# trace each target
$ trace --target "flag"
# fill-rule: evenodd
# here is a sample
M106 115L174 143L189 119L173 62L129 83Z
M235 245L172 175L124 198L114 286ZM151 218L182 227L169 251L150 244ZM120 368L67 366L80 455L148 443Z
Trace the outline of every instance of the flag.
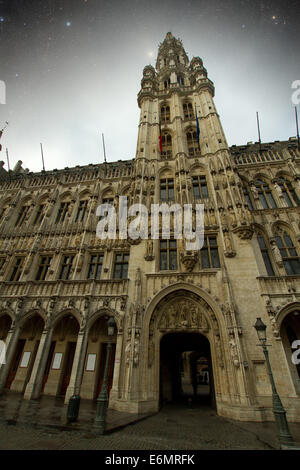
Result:
M198 121L197 111L195 107L196 120L197 130L197 139L198 147L200 148L199 140L200 134L199 119Z
M161 154L162 152L162 141L161 128L160 121L159 124L159 147Z

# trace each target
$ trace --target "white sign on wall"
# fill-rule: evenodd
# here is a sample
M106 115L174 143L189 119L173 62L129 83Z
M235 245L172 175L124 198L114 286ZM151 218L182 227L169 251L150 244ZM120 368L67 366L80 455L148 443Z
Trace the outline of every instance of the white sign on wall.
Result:
M22 360L20 366L20 367L24 367L24 368L28 367L30 357L31 353L32 352L26 352L26 350L23 354Z
M52 369L60 369L62 357L62 353L56 353L54 357L53 363L52 365Z
M88 371L93 371L95 370L96 354L88 354L86 369Z

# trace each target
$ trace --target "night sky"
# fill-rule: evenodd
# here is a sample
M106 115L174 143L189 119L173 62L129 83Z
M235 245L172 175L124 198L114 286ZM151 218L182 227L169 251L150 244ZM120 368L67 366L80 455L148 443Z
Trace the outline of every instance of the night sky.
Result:
M139 114L137 96L144 66L150 63L155 66L158 47L168 31L182 40L188 57L200 56L215 87L215 101L229 145L238 145L257 140L256 111L259 112L262 142L284 140L296 135L291 83L300 79L300 0L291 0L279 2L266 0L223 1L217 0L173 1L131 0L122 2L110 0L0 0L0 79L6 83L6 104L0 104L0 129L9 122L1 140L3 147L0 158L6 162L5 147L9 150L11 169L19 159L32 171L42 170L40 142L43 143L46 170L103 162L102 136L104 132L107 161L132 159L135 155Z

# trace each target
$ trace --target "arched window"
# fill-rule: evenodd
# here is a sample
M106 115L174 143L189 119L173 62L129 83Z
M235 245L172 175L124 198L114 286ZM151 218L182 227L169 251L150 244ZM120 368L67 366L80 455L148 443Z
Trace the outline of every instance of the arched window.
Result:
M170 134L166 132L162 134L162 150L161 155L165 157L171 157L172 155L172 139Z
M277 206L275 201L273 197L271 189L269 187L268 183L267 183L261 179L257 179L255 182L255 186L257 190L259 198L264 209L272 208L276 208Z
M160 110L160 115L161 123L166 123L170 122L170 107L166 105L167 106L162 106Z
M192 176L193 196L194 194L195 199L206 199L209 197L208 192L208 188L206 179L205 175L198 175L196 176Z
M282 191L282 193L286 202L289 207L299 206L300 202L298 197L290 181L282 177L279 177L277 181Z
M184 86L184 77L180 75L177 77L178 84L182 86Z
M197 153L199 153L199 146L197 140L197 134L195 130L191 130L186 133L187 144L189 155L194 155Z
M272 264L269 250L265 240L262 234L258 234L257 237L262 256L263 258L267 273L270 276L274 276L275 274Z
M184 119L194 119L194 114L193 107L192 103L188 102L190 103L183 103L183 107Z
M275 237L276 243L279 249L287 275L300 274L300 260L295 245L292 240L292 239L288 233L278 228L275 233Z
M86 219L87 213L89 199L84 199L79 201L77 212L75 222L82 222Z
M15 224L15 226L21 226L25 220L28 220L30 214L31 206L30 207L31 202L29 201L27 201L27 202L23 204L18 214Z

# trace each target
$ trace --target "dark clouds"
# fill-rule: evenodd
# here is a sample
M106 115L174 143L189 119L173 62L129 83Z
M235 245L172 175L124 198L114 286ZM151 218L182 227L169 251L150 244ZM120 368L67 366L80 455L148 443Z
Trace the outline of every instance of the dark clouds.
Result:
M154 66L159 42L163 40L167 31L182 39L186 51L190 59L195 55L200 55L216 88L216 103L229 144L241 144L257 139L256 111L260 112L262 141L270 141L287 138L295 134L293 107L291 100L291 82L300 78L299 55L299 7L297 1L282 2L268 1L165 1L137 0L125 2L88 0L59 1L0 0L0 79L7 83L7 105L0 105L0 128L7 119L10 123L2 142L9 148L12 164L21 159L27 167L36 171L41 168L40 141L44 146L46 169L100 162L103 158L101 133L104 132L108 160L134 158L135 152L139 111L136 99L144 66L150 61Z

